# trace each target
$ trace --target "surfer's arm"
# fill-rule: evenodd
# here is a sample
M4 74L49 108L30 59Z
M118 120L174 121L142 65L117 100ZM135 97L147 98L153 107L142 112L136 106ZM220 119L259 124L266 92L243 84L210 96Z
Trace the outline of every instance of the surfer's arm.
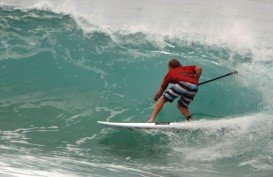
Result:
M197 77L198 81L202 73L202 68L198 66L196 66L195 69L196 79Z

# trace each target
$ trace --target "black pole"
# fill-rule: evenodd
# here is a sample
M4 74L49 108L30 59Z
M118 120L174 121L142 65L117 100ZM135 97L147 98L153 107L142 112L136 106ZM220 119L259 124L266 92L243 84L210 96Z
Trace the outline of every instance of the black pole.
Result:
M239 73L236 71L232 71L234 72L231 72L227 74L217 77L213 79L202 82L198 84L198 86L211 82L222 78L225 77L235 74Z

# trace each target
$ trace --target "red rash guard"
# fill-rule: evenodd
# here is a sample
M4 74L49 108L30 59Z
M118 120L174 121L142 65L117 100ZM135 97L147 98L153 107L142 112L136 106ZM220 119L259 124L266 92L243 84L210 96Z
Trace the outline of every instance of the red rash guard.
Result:
M196 75L195 70L196 66L181 66L179 67L173 68L169 70L169 71L165 76L163 81L161 85L161 88L165 90L167 87L169 83L171 83L175 84L179 82L179 81L188 82L193 84L198 85L198 80L196 77Z

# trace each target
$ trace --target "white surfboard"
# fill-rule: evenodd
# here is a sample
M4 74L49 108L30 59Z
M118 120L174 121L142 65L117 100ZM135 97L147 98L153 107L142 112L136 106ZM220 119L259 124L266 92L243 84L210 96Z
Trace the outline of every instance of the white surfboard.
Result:
M187 129L189 122L165 122L147 123L134 123L116 122L109 122L97 121L97 123L107 126L115 128L120 128L137 129Z

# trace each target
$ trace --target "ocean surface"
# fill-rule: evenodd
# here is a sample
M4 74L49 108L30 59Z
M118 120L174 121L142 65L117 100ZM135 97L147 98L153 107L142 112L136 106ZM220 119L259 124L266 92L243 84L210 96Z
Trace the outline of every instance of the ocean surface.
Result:
M108 0L31 0L27 1L13 0L1 0L0 6L0 177L46 177L50 176L67 177L93 176L98 177L122 176L127 177L240 177L273 177L273 44L273 0L232 0L228 1L210 0L195 1L187 0L138 0ZM187 124L188 131L134 131L113 129L97 124L97 121L132 122L145 122L154 108L153 97L167 71L167 61L174 57L179 58L183 65L200 65L203 69L202 82L236 70L240 73L200 86L198 93L190 107L191 113L195 113L193 122ZM155 121L177 122L185 120L176 107L176 103L166 105Z

